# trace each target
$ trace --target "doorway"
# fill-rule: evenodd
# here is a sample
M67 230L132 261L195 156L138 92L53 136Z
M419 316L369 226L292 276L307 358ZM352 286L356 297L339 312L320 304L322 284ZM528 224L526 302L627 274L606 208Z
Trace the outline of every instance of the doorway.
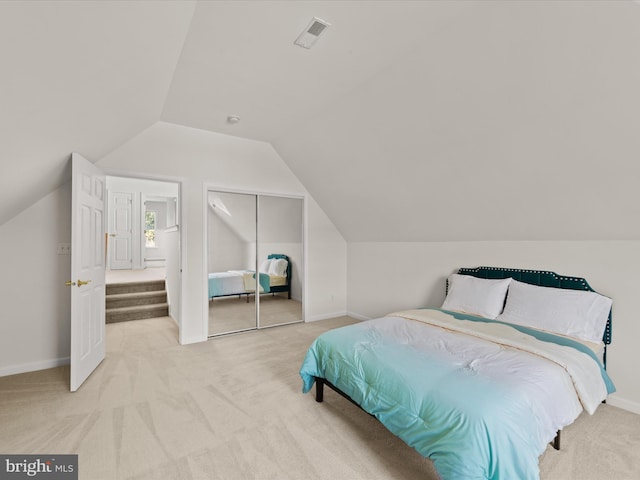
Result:
M303 247L304 213L304 198L262 194L233 192L209 189L206 193L207 224L206 231L206 288L208 300L207 317L209 337L299 322L304 321L303 294L304 264Z
M109 235L107 230L108 222L108 198L107 175L101 168L90 162L74 151L71 156L72 172L71 221L71 279L65 283L71 288L70 369L70 390L75 391L79 388L105 357L106 346L105 331L105 297L106 289L105 279L108 268L109 249L108 244ZM174 182L177 193L175 200L175 226L165 229L175 234L170 236L174 243L168 242L170 252L166 268L166 276L173 286L175 310L172 316L177 328L178 341L181 341L181 304L182 280L181 276L182 254L179 223L177 214L180 197L180 182ZM132 227L137 224L131 207L128 212ZM120 180L134 181L128 177ZM136 245L133 239L130 244Z
M172 181L113 176L106 176L108 206L106 214L107 224L106 247L106 288L107 292L106 323L170 316L179 324L181 298L180 277L180 235L178 211L180 184Z

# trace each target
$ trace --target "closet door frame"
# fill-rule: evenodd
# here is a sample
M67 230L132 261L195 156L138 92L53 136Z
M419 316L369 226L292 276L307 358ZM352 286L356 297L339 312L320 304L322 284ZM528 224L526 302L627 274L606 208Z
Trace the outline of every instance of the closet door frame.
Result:
M230 194L256 195L256 225L255 272L259 270L258 246L260 241L259 237L260 197L264 196L296 199L302 201L302 275L297 272L301 281L302 322L306 321L307 297L306 293L307 277L307 237L307 219L308 215L306 195L279 192L236 189L204 183L203 188L203 229L202 277L203 299L203 329L206 338L214 338L227 333L209 335L209 328L208 268L209 259L208 246L208 232L209 228L208 213L208 198L209 192L216 192ZM240 330L236 332L231 332L227 334L239 333L274 327L299 322L291 322L283 324L260 326L260 295L256 293L256 327L252 329Z

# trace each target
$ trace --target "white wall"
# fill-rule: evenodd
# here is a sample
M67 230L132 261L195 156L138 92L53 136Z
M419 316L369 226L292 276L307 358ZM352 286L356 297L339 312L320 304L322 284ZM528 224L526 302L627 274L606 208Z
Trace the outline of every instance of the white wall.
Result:
M183 266L184 286L181 343L201 342L207 338L204 253L205 185L223 189L286 195L308 195L305 189L269 144L165 123L158 122L127 143L102 159L97 164L114 174L118 171L144 173L183 178L183 211L186 217L182 222L186 256ZM346 310L346 242L314 200L307 196L307 268L305 308L307 321L344 314Z
M639 359L638 344L640 337L640 323L637 319L638 276L640 241L595 241L590 242L515 242L349 243L348 248L348 309L351 315L361 319L378 317L396 310L420 307L439 307L444 299L446 277L460 267L493 266L550 270L567 275L585 277L596 291L613 298L613 341L608 351L607 368L618 390L610 399L609 403L640 414L640 386L635 369Z
M63 284L70 279L71 271L70 255L57 255L57 244L71 242L71 189L69 181L0 227L0 303L2 310L0 317L0 376L53 367L68 363L70 348L70 289Z
M179 325L181 321L181 310L182 306L181 291L180 258L180 232L178 228L173 228L165 233L167 259L166 257L166 286L169 308L169 314Z
M114 191L123 192L141 192L150 197L178 197L178 185L174 182L154 180L150 180L139 178L134 178L107 176L106 181L107 188Z

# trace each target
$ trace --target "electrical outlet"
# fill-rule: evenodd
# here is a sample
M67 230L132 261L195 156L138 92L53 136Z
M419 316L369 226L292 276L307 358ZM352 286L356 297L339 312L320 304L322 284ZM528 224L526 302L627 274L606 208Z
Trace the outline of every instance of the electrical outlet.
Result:
M70 255L71 253L71 244L69 243L59 243L57 247L57 254L60 255Z

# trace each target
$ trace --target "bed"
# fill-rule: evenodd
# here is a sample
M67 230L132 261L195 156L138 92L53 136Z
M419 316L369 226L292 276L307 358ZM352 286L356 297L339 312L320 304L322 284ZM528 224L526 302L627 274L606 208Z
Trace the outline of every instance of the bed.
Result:
M248 297L256 292L256 276L254 270L231 270L223 272L208 273L208 296L210 300L220 297L235 296L240 296L244 295ZM258 279L259 290L260 294L273 294L285 292L291 299L291 277L292 271L290 258L286 255L280 254L271 254L260 264Z
M561 429L573 422L582 411L592 414L615 388L606 371L606 346L611 343L611 300L593 291L585 279L559 275L554 272L490 267L461 268L449 277L446 297L442 307L399 311L383 317L329 331L319 336L309 348L300 370L305 394L316 384L316 401L323 401L323 386L327 385L375 417L388 429L424 456L430 458L442 479L507 479L534 480L539 478L538 458L552 441L558 449Z

